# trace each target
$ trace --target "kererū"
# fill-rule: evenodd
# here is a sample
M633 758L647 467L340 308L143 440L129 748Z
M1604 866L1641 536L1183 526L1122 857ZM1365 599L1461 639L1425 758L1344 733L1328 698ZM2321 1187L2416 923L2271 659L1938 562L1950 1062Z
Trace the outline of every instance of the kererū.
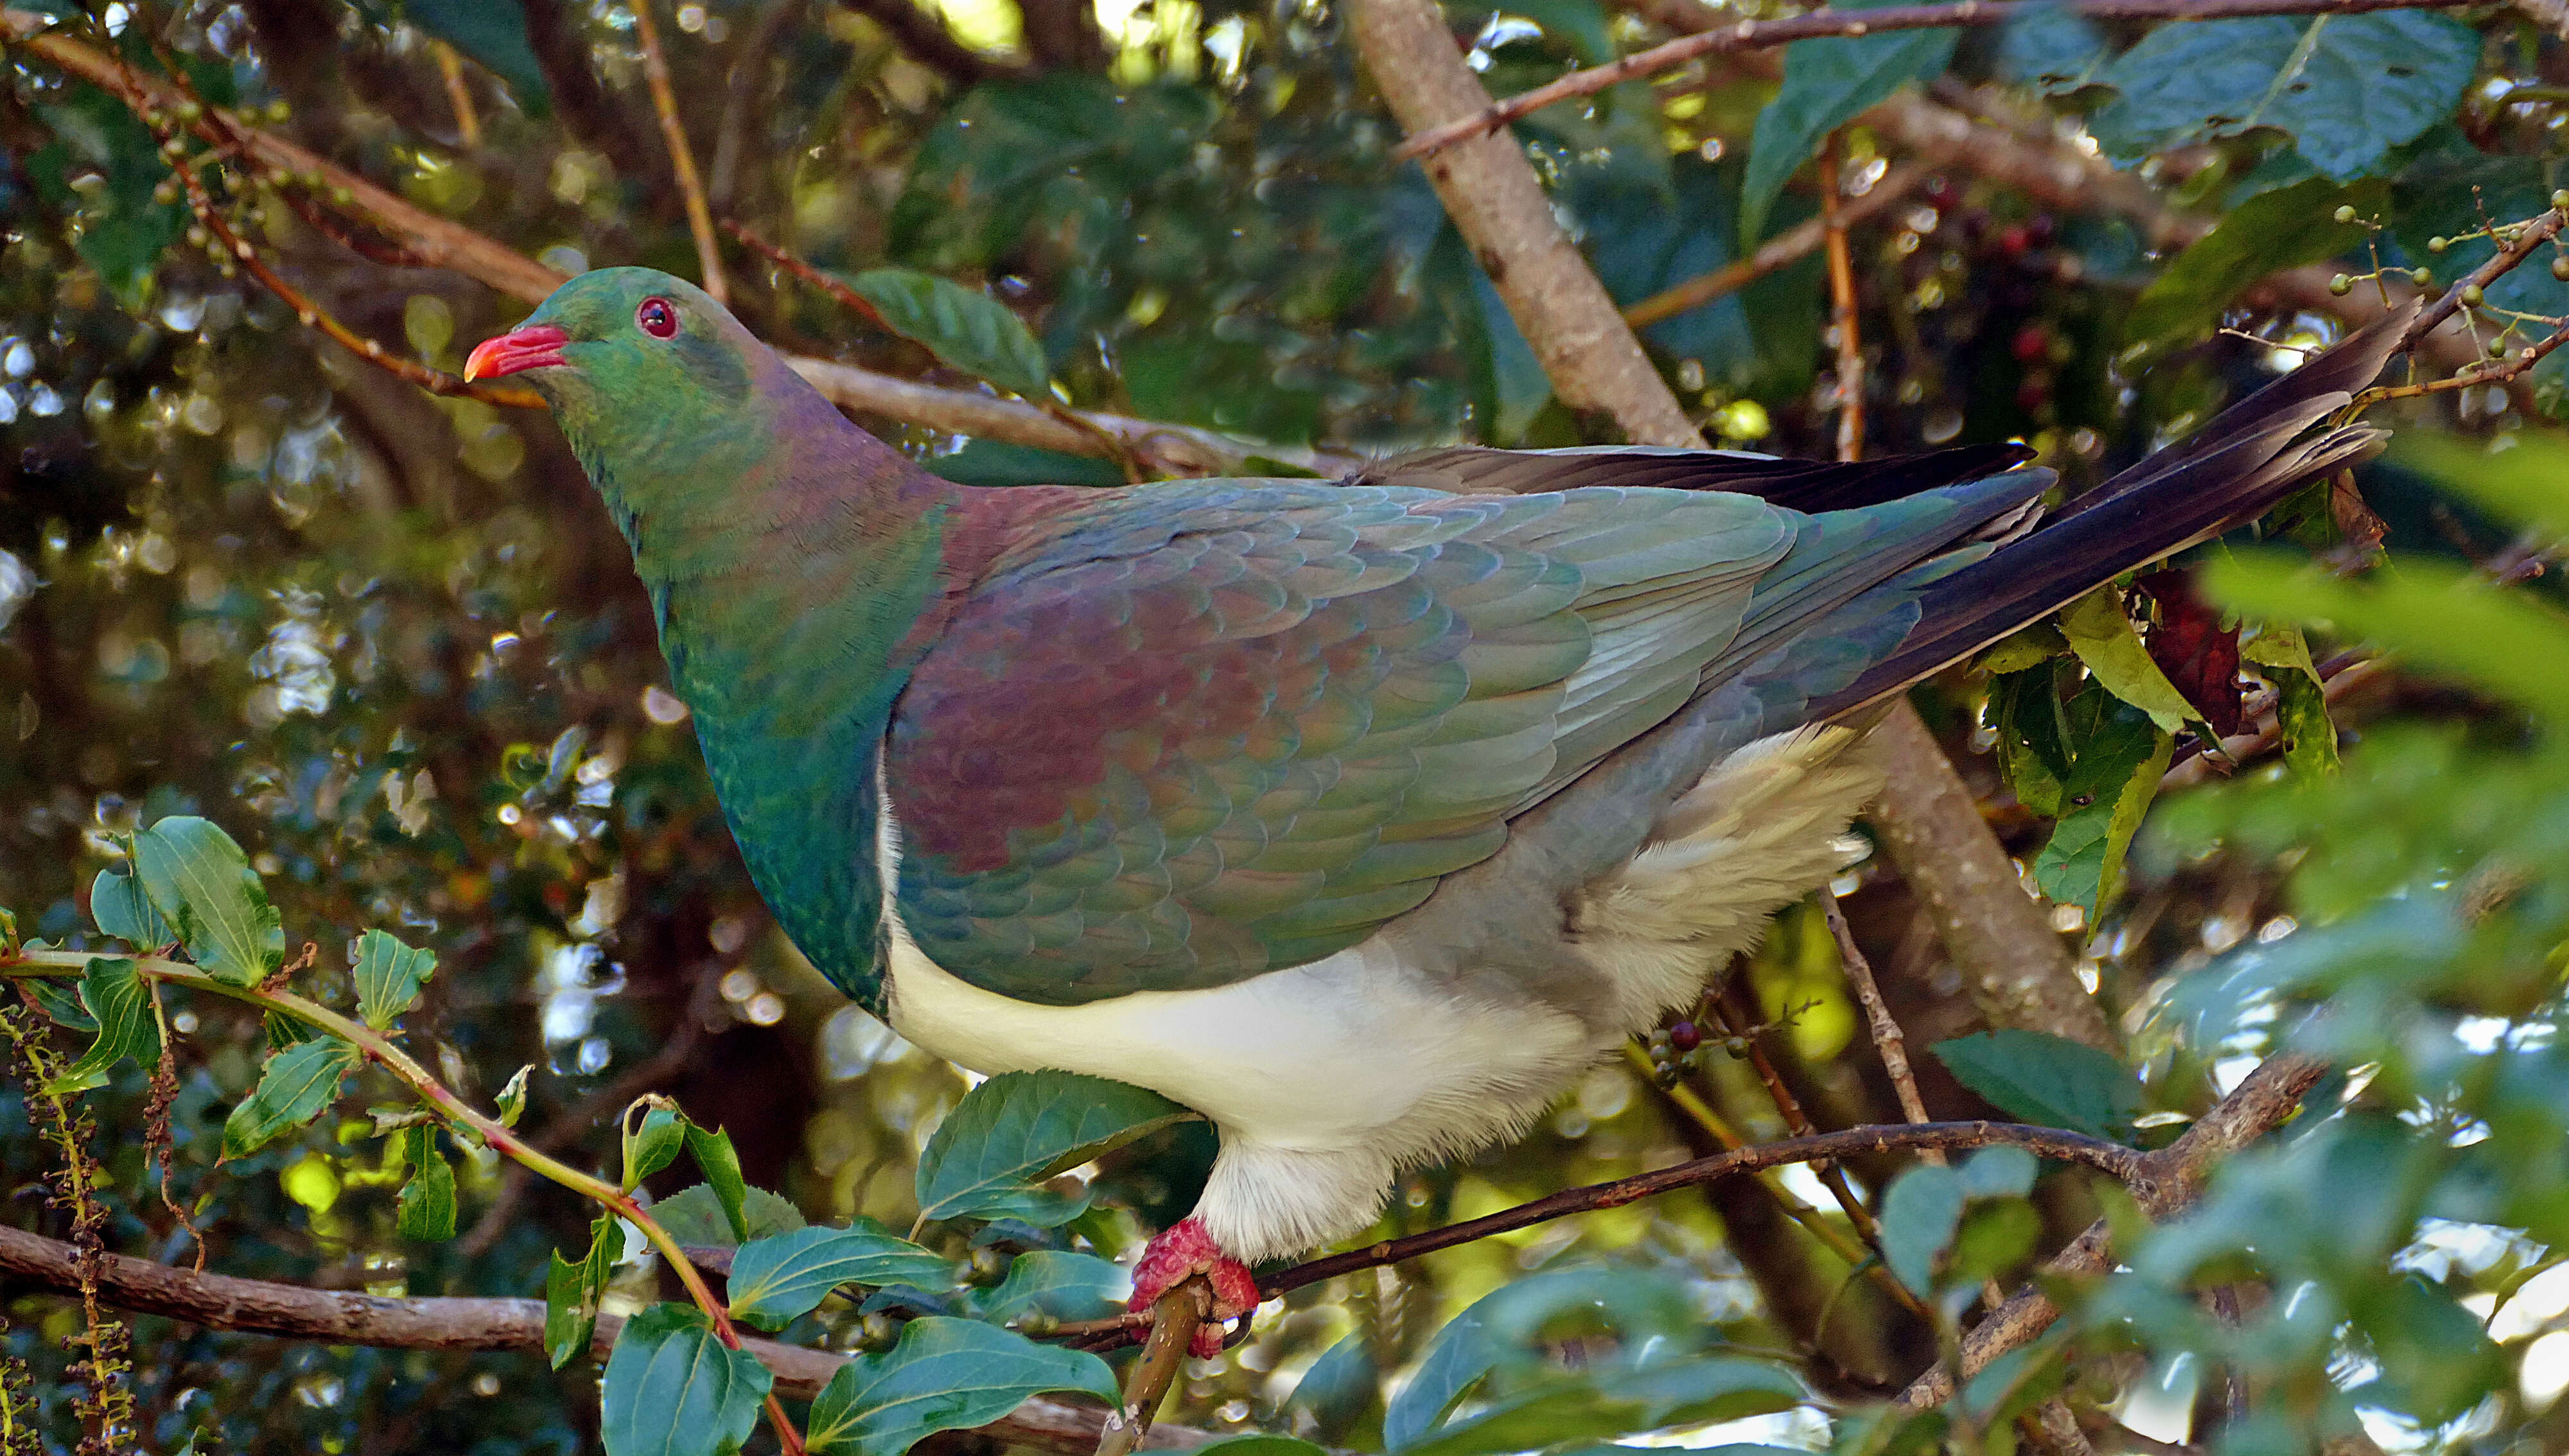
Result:
M622 266L581 274L469 358L467 378L520 374L544 398L628 542L717 792L755 884L794 942L833 982L918 1045L981 1073L1063 1069L1150 1087L1212 1119L1222 1148L1195 1213L1154 1240L1135 1269L1136 1309L1191 1273L1209 1274L1222 1318L1256 1305L1247 1263L1295 1254L1370 1225L1399 1171L1519 1134L1584 1070L1698 990L1773 912L1841 868L1840 836L1880 784L1861 744L1869 706L2115 577L2261 513L2290 488L2379 448L2363 426L2306 434L2379 372L2402 319L2362 332L2030 529L2051 475L2005 446L1838 466L1669 449L1428 450L1377 462L1341 480L1188 479L1114 489L949 484L860 430L707 294L665 273Z

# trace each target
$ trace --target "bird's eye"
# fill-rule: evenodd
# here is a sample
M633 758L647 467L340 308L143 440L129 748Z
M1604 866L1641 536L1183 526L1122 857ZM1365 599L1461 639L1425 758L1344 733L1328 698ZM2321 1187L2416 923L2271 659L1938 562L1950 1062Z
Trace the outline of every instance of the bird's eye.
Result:
M672 304L665 298L654 296L645 299L637 308L636 319L638 326L654 337L664 339L672 338L678 331L678 319Z

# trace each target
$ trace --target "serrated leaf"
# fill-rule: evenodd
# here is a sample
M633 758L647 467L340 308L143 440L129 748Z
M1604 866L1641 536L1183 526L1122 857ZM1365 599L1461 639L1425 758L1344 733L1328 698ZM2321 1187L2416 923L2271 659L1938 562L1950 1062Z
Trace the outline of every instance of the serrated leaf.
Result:
M1101 1317L1120 1307L1130 1290L1130 1280L1122 1267L1094 1256L1064 1251L1034 1250L1015 1256L1002 1282L979 1297L976 1303L980 1318L1002 1323L1032 1311L1063 1322Z
M2142 1103L2135 1074L2101 1050L2054 1035L2009 1028L1937 1042L1931 1050L1966 1087L2013 1118L2118 1141L2130 1138L2132 1118Z
M2090 733L2075 746L2075 762L2061 790L2053 832L2031 867L2034 884L2055 903L2080 905L2091 920L2118 893L2127 849L2149 807L2172 755L2173 737L2157 728L2148 716L2126 703L2108 698Z
M2482 43L2471 27L2444 16L2410 11L2296 19L2276 16L2165 23L2095 78L2123 94L2093 118L2090 128L2111 155L2123 160L2267 126L2292 134L2303 157L2335 181L2350 181L2450 115L2478 67Z
M1038 1186L1041 1182L1148 1133L1198 1115L1152 1092L1125 1084L1058 1071L1006 1073L976 1086L939 1126L919 1158L915 1187L923 1219L1014 1217L1052 1228L1076 1217L1087 1205L1086 1195L1059 1195Z
M293 1129L309 1123L334 1101L342 1079L359 1067L363 1059L357 1047L333 1037L320 1037L279 1050L268 1058L256 1089L227 1116L223 1134L223 1158L244 1157Z
M906 1283L935 1290L951 1282L952 1271L945 1260L890 1233L871 1220L861 1218L847 1228L812 1227L744 1243L736 1253L729 1277L730 1312L736 1318L768 1330L780 1329L814 1308L837 1286L853 1283L875 1287Z
M2388 208L2389 184L2372 180L2346 187L2325 178L2315 178L2249 197L2229 210L2210 231L2183 249L2134 301L2121 323L2123 347L2143 351L2129 361L2135 363L2155 352L2199 338L2214 328L2233 299L2257 281L2286 268L2325 261L2362 246L2370 235L2361 221L2339 224L2333 215L2337 205L2351 205L2368 218Z
M1782 88L1757 118L1741 188L1740 241L1744 250L1762 241L1772 205L1793 173L1814 156L1828 134L1910 82L1930 80L1948 68L1958 37L1951 29L1918 29L1858 38L1829 38L1799 41L1786 48ZM1855 12L1893 1L1874 0L1870 3L1837 5L1836 10Z
M619 1222L610 1214L600 1216L591 1223L591 1244L579 1262L564 1261L556 1251L550 1255L546 1286L546 1351L552 1367L558 1369L590 1348L607 1281L624 1240Z
M244 853L221 829L198 817L175 816L159 821L136 838L136 871L151 903L184 942L196 965L211 977L236 985L256 984L283 965L284 943L279 912L271 906Z
M94 881L91 894L91 913L100 930L141 950L156 950L177 941L179 937L149 900L137 875L113 867L101 871Z
M504 1127L514 1128L523 1114L527 1103L529 1079L534 1068L532 1063L521 1067L497 1094L496 1102L500 1124Z
M737 1239L747 1242L752 1236L745 1210L747 1188L733 1144L724 1131L703 1129L690 1122L685 1126L685 1142L689 1153L706 1179L724 1214L728 1226Z
M62 1095L104 1086L116 1064L129 1055L146 1068L156 1067L161 1055L161 1035L152 1009L150 989L143 983L136 960L128 958L94 958L87 963L78 993L99 1032L90 1049L43 1088L48 1094Z
M2109 692L2149 714L2162 730L2173 732L2197 713L2149 655L2126 614L2119 593L2109 584L2089 593L2058 613L2059 626L2079 659Z
M1049 367L1041 348L1023 322L1002 303L977 290L914 268L886 267L867 270L843 280L874 307L886 327L928 348L942 362L1038 403L1050 399Z
M405 1238L439 1242L454 1238L457 1226L456 1184L452 1168L437 1146L434 1128L416 1125L402 1133L410 1176L400 1194L397 1211L397 1231Z
M749 1439L774 1376L753 1354L723 1346L704 1312L691 1306L665 1302L650 1305L627 1320L614 1342L601 1385L600 1441L608 1456L727 1456Z
M1922 1164L1904 1171L1892 1182L1883 1197L1879 1218L1883 1262L1904 1284L1922 1296L1933 1293L1935 1262L1951 1241L1967 1200L1963 1177L1952 1168Z
M1035 1394L1078 1390L1112 1404L1118 1397L1113 1374L1101 1359L1084 1352L1040 1345L1016 1333L973 1320L932 1316L909 1321L893 1350L860 1356L841 1368L813 1403L806 1432L807 1450L814 1456L899 1456L921 1438L936 1431L977 1427L992 1422Z
M654 1105L647 1108L639 1128L624 1135L622 1150L623 1168L622 1187L629 1191L651 1176L672 1164L685 1145L686 1122L682 1115L671 1107Z
M263 1030L266 1041L271 1051L278 1051L318 1038L321 1033L303 1021L272 1011L263 1013Z
M651 1205L652 1217L682 1246L729 1248L742 1242L714 1189L697 1183ZM764 1189L746 1188L742 1210L751 1238L766 1238L807 1227L803 1214L789 1201Z
M360 1013L368 1026L380 1031L389 1027L397 1018L418 1004L422 989L436 969L436 957L433 951L412 947L380 929L367 929L358 939L356 962L352 974L358 995Z

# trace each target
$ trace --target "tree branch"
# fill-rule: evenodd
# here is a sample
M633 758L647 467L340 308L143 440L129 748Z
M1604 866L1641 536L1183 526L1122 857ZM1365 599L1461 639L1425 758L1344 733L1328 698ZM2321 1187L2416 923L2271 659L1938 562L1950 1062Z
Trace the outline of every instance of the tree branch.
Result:
M1531 113L1712 54L1786 45L1796 41L1829 37L1858 37L1888 31L2001 25L2024 13L2061 4L2061 0L1961 0L1957 4L1893 6L1850 12L1831 9L1770 21L1743 20L1719 30L1679 38L1598 67L1584 69L1455 121L1417 130L1392 153L1401 159L1421 157L1491 133ZM2388 9L2457 7L2466 0L2070 0L2061 7L2095 20L2198 20L2298 14L2354 14Z
M1714 301L1796 261L1825 245L1829 230L1826 218L1813 217L1769 238L1747 257L1676 284L1622 309L1624 319L1637 329ZM1914 161L1895 165L1861 196L1845 199L1836 212L1840 230L1866 219L1901 199L1928 176L1930 169Z
M627 10L633 16L647 84L698 257L703 290L719 303L728 303L728 288L708 205L677 104L649 0L633 0Z
M100 1296L117 1307L219 1329L336 1344L457 1351L508 1350L543 1355L546 1304L538 1299L482 1297L387 1297L206 1274L110 1254L100 1261ZM1105 1411L1037 1397L982 1430L1010 1444L1081 1456L1093 1450L1105 1423ZM22 1231L0 1226L0 1274L34 1289L78 1293L80 1249ZM776 1393L803 1401L814 1397L849 1357L751 1337L741 1346L776 1373ZM1214 1439L1214 1434L1181 1426L1155 1426L1144 1446L1190 1449ZM621 1316L601 1314L591 1347L592 1356L605 1357L622 1325Z
M841 0L843 7L880 25L907 56L960 88L992 80L1023 79L1033 73L1027 68L974 51L957 40L940 19L912 0Z

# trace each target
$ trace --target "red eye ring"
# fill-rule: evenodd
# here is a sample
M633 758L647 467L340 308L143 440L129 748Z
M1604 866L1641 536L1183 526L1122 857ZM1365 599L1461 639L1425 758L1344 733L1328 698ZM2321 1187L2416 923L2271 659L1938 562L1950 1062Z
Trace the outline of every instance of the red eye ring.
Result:
M656 338L667 339L675 336L679 328L677 314L672 304L665 297L653 296L642 301L635 314L637 325L645 332Z

